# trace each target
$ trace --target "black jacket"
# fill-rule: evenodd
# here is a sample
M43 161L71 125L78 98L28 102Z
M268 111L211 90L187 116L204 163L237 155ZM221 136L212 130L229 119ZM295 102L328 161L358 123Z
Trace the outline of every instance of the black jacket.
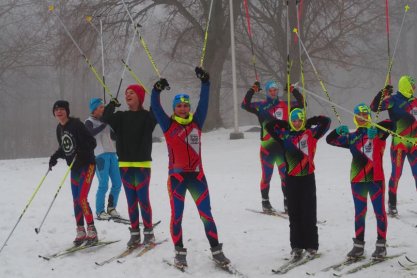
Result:
M151 161L152 143L152 133L156 125L156 121L152 112L146 110L134 111L119 111L114 114L115 108L114 104L111 101L106 107L102 118L100 119L104 122L109 124L116 134L116 148L118 157L120 162L140 162Z
M82 122L77 118L72 118L70 117L68 122L63 126L59 123L56 130L56 134L59 145L59 149L51 156L57 159L57 158L61 158L65 159L68 165L70 165L75 155L77 155L76 161L74 162L73 169L77 169L90 164L95 164L94 150L96 146L96 142L95 138L91 135Z

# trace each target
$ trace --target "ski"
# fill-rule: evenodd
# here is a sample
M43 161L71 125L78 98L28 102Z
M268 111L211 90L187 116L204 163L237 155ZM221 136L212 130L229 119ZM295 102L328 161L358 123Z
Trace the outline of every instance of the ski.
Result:
M163 240L155 242L152 242L144 246L144 247L136 256L136 257L140 257L142 256L149 251L153 249L157 246L162 244L163 243L168 241L168 239L165 239Z
M349 257L340 262L327 267L321 270L322 272L326 272L332 269L335 270L339 271L343 268L357 262L359 262L365 259L365 257L361 256L363 257L353 258L349 258Z
M214 261L216 268L217 268L223 271L232 275L234 275L238 277L247 277L246 275L238 271L235 267L230 264L224 265L219 264Z
M143 244L138 244L138 245L133 247L127 248L122 252L121 253L103 261L94 263L98 266L102 266L106 264L110 263L114 261L125 257L129 255L136 250L142 248Z
M186 268L188 267L184 266L177 265L171 262L166 259L163 259L163 262L170 266L175 268L180 271L184 273L187 273Z
M333 276L339 277L343 275L355 273L364 269L366 269L377 264L384 262L391 259L399 257L405 254L405 252L398 254L384 257L379 259L370 259L370 260L351 269L344 273L336 274L338 273L333 273Z
M273 216L280 217L286 219L288 219L288 214L284 213L285 212L274 211L270 212L266 212L259 210L251 209L247 208L246 210L251 212L261 214Z
M118 242L121 240L117 240L115 241L99 241L96 243L95 243L88 245L85 244L78 246L71 247L48 256L38 255L38 257L46 260L50 260L50 259L59 257L74 253L78 251L79 251L95 247L105 246L114 243Z
M275 274L284 274L293 269L297 267L305 264L315 259L320 257L321 255L322 254L318 253L316 255L310 256L305 255L298 260L294 261L290 261L286 263L277 269L273 269L272 272Z

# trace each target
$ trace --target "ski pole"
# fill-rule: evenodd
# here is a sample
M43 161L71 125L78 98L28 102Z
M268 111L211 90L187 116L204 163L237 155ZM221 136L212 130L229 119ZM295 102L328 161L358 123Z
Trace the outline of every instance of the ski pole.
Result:
M299 35L298 32L297 28L294 28L293 32L296 34L303 49L308 59L309 60L315 74L321 86L329 101L332 103L330 96L318 72L313 63L311 58L308 53L306 48ZM339 124L343 123L342 122L340 117L334 106L335 105L331 105L332 109L338 120Z
M298 40L299 52L300 73L301 79L302 90L303 102L304 100L303 106L304 112L307 118L306 99L306 95L304 90L305 86L305 82L303 65L302 56L302 52L301 47L300 40ZM297 0L296 2L297 12L297 27L299 31L300 32L301 32L300 25L302 6L302 0L300 1ZM296 35L295 39L299 38Z
M405 20L405 17L407 13L410 8L408 4L407 4L404 9L404 13L401 24L397 39L392 56L389 61L389 64L386 78L384 88L388 85L390 81L390 77L392 69L394 59L397 48L401 34ZM379 115L380 111L381 113L382 103L384 98L381 95L381 98L379 102L378 107L376 114L376 119L378 119Z
M388 68L389 66L391 61L390 46L390 29L389 9L389 0L386 0L385 3L386 7L385 11L386 15L386 25L387 41L387 45L388 63ZM391 83L391 73L389 73L388 82L390 85Z
M145 90L145 92L149 93L149 91L145 86L141 80L139 78L129 66L122 58L122 62L124 66L128 71L131 75L134 80L139 84L142 85Z
M247 0L244 0L245 12L246 13L247 29L249 40L251 45L252 61L251 61L253 66L256 80L257 81L259 82L259 79L256 66L256 57L254 51L254 47L252 35L250 19L248 3Z
M148 57L148 58L152 65L155 72L160 79L161 77L161 75L152 56L146 43L141 35L136 23L135 23L133 18L124 0L122 0L123 5L132 23L134 29L137 34L139 41L143 47ZM168 90L171 88L167 87L167 91Z
M35 231L38 235L41 230L41 228L53 205L68 175L75 161L77 156L75 155L63 178L62 179L55 194L51 203L40 225L38 228L35 228Z
M97 33L100 37L101 51L102 72L102 80L105 85L105 73L104 54L104 50L103 35L102 20L100 16L98 16L100 24L100 30L97 29L97 28L92 22L93 17L91 16L86 16L86 20L92 27ZM103 98L105 104L106 102L106 93L104 87L103 89Z
M30 205L35 196L39 190L44 181L48 174L51 170L49 167L47 171L40 181L34 192L30 198L23 211L19 217L15 225L6 239L2 246L0 250L0 254L8 242L8 241L12 235L17 226L20 222L23 216Z
M202 54L200 60L200 66L202 69L206 51L207 44L208 38L208 32L211 16L213 4L213 2L215 1L211 0L208 17L206 29L205 28L204 41L203 45Z
M130 62L129 61L130 55L133 48L134 40L135 42L136 32L134 32L133 35L132 39L130 43L129 48L126 59L126 63ZM119 94L124 77L125 72L127 67L123 66L120 80L116 96L116 100L117 99ZM140 27L139 23L138 26L139 27Z
M67 28L66 26L59 16L55 13L55 9L53 5L49 5L49 11L53 13L56 17L65 31L65 32L71 40L78 50L80 54L85 60L85 61L92 72L107 94L113 99L113 95L112 95L110 90L106 84L105 84L95 68L84 53Z
M289 117L290 113L290 108L291 104L290 97L290 74L291 70L290 53L290 37L289 30L290 26L289 15L289 2L290 1L286 0L286 6L287 4L286 13L286 26L287 54L287 107L288 111L287 112Z
M344 111L350 114L368 122L372 125L392 135L410 143L414 145L417 145L417 141L412 138L408 138L401 135L376 123L375 123L370 120L353 113L352 111L331 101L331 100L326 99L313 92L309 90L305 89L306 92L333 106L335 106ZM298 85L295 87L299 87Z

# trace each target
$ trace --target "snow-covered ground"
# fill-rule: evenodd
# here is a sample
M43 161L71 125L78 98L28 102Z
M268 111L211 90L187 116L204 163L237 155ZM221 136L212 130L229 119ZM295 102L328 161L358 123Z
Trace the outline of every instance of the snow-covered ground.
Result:
M184 274L163 263L163 259L173 259L173 246L170 239L169 230L170 209L166 187L167 175L167 150L164 142L153 145L153 162L150 197L152 204L154 221L163 220L155 231L158 240L169 238L169 240L139 259L130 255L122 265L116 262L100 267L94 263L115 255L124 249L129 236L128 225L96 221L99 237L108 240L121 240L120 242L93 250L82 251L73 255L46 261L38 258L38 254L47 255L70 246L75 235L75 225L69 181L67 180L39 234L35 233L34 228L38 227L67 168L62 160L49 175L0 256L0 277L185 277L190 274L194 277L225 277L229 275L215 268L210 258L209 246L204 234L204 229L190 195L187 196L183 225L184 243L188 250L189 274ZM290 253L288 220L248 212L246 208L260 209L259 181L261 176L259 157L259 133L245 133L245 140L229 141L230 130L217 130L203 135L203 157L206 175L209 183L213 213L217 225L220 241L224 243L225 254L232 260L234 266L249 277L266 277L272 275L271 270L283 263ZM319 225L320 258L287 273L285 277L303 277L308 272L316 272L315 277L331 277L333 272L319 272L323 268L341 260L352 247L352 238L354 234L353 207L349 178L351 156L348 150L329 146L323 138L319 142L316 157L316 177L319 220L326 220L325 225ZM0 210L2 214L0 225L0 245L4 242L48 166L48 158L34 159L0 160L0 179L1 193ZM406 161L398 192L398 206L401 220L388 218L388 254L406 252L409 257L417 259L417 215L409 210L417 210L417 194L409 166ZM402 270L395 259L352 275L352 277L397 277L417 275L417 269L411 272ZM368 200L368 209L366 237L366 254L368 258L373 251L376 238L376 225L371 204ZM270 197L274 206L282 210L282 195L276 171L273 177ZM118 210L127 217L125 195L121 192ZM95 177L89 198L94 211L97 182ZM386 149L384 161L386 180L390 173L389 153Z

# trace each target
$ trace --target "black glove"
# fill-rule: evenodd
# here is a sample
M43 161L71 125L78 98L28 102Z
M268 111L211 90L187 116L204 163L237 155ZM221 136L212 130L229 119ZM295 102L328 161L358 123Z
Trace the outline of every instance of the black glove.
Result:
M197 78L198 78L204 83L208 82L210 77L209 78L209 73L205 71L200 67L196 67L195 70L195 71Z
M49 170L52 170L52 166L53 168L57 163L57 158L55 156L51 156L49 162Z
M386 85L384 89L386 93L386 94L391 95L393 92L393 86L389 84L387 85Z
M259 81L255 81L251 88L255 93L261 91L262 89Z
M119 101L115 98L112 98L110 101L111 104L112 102L115 107L120 107L121 105Z
M314 116L312 117L308 119L307 118L306 124L306 128L310 128L311 126L316 125L320 122L320 118L322 117L319 116Z
M165 89L169 90L170 89L169 84L167 80L163 78L162 78L154 84L154 89L158 91L161 91Z

